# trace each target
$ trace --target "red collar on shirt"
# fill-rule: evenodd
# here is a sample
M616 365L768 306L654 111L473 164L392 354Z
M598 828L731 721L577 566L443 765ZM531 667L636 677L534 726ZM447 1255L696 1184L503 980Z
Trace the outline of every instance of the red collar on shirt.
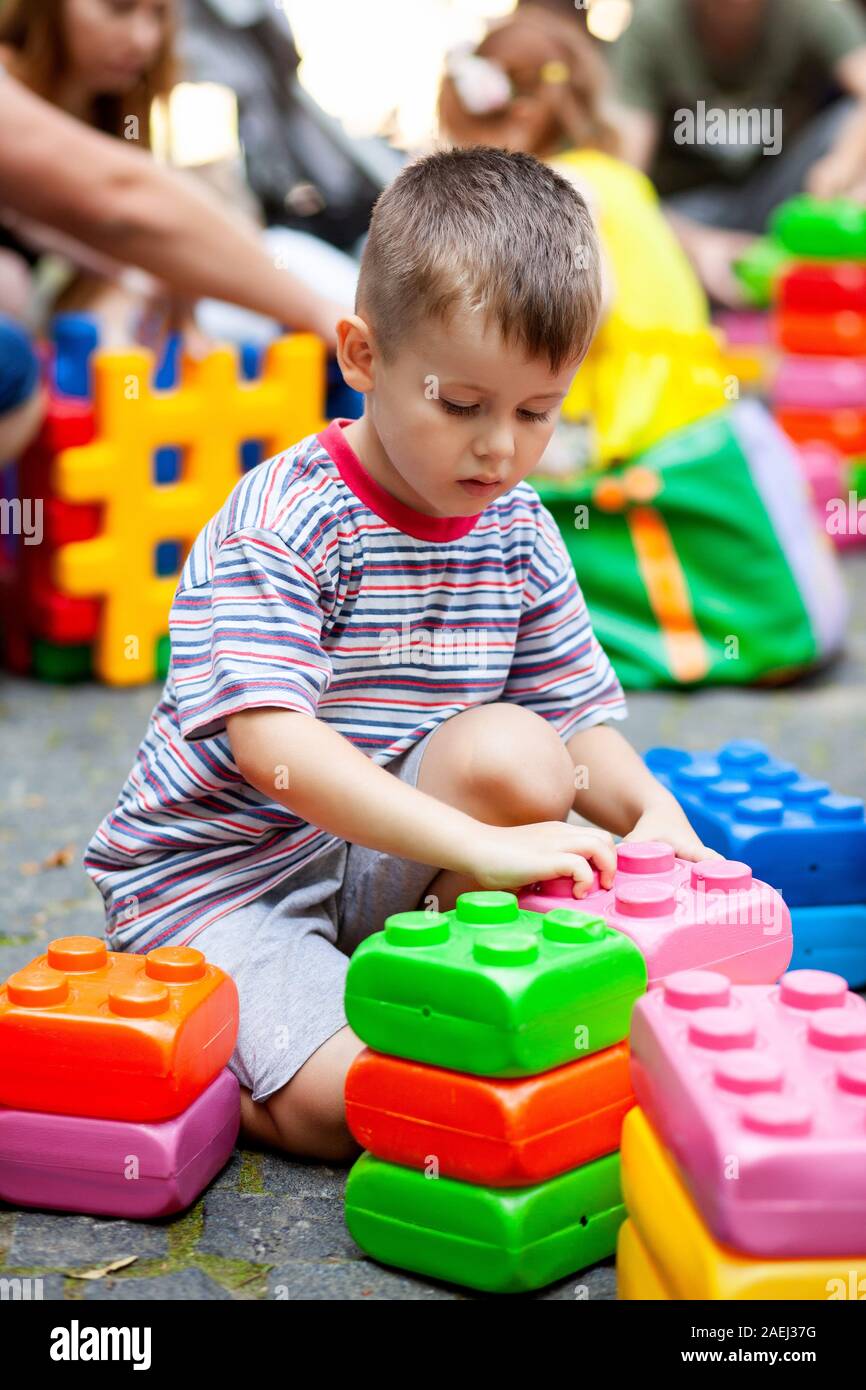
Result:
M342 479L355 496L374 513L391 526L404 533L419 539L444 542L461 538L473 529L482 513L466 517L436 517L417 511L396 499L368 474L343 433L345 426L353 422L348 419L334 419L318 436L318 440L333 461Z

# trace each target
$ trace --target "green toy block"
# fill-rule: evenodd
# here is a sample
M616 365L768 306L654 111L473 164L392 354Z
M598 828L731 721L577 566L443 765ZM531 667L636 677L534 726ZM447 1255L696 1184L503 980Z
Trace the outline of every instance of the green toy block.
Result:
M818 200L806 195L800 195L785 202L773 214L770 224L771 232L789 253L805 257L856 261L866 259L866 207L845 199Z
M535 1186L517 1189L497 1189L424 1174L365 1154L353 1166L346 1185L346 1222L353 1239L371 1258L390 1265L494 1294L535 1290L606 1258L614 1252L618 1230L625 1217L620 1184L619 1153L611 1154Z
M513 893L477 892L460 895L455 909L447 913L403 912L388 918L383 930L370 936L354 951L347 975L345 1003L347 1021L361 1039L375 1050L477 1075L503 1077L533 1075L609 1047L627 1037L634 1000L646 990L646 962L633 942L599 918L565 907L544 915L520 910Z
M70 683L85 681L93 679L93 647L87 644L64 645L41 639L35 639L32 648L33 672L38 678L49 682Z
M157 642L155 656L156 677L161 680L165 680L168 674L170 663L171 651L170 636L166 634L160 637Z
M742 286L749 303L755 307L767 307L771 304L776 280L792 259L790 253L777 241L767 236L755 240L745 253L733 265L734 271Z

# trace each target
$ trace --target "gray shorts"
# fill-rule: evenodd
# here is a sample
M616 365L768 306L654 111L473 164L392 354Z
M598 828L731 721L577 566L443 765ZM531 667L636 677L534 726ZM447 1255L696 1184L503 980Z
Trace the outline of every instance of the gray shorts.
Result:
M307 1059L346 1023L343 1000L348 958L364 938L381 927L388 914L417 907L438 869L339 841L270 892L220 919L197 936L193 945L234 978L241 998L238 1042L228 1065L257 1102L265 1099L286 1084ZM386 767L402 781L414 786L430 734Z

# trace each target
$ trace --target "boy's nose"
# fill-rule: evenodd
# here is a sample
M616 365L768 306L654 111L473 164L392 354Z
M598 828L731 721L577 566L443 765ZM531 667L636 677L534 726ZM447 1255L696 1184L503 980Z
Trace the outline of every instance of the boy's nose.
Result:
M510 430L503 427L498 429L490 430L485 434L478 437L474 451L477 458L497 462L506 462L513 458L515 452L513 435Z

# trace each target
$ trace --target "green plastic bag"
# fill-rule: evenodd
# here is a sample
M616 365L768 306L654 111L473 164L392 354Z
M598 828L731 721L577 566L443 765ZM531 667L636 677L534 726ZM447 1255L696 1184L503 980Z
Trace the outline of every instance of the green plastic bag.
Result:
M848 608L841 574L827 537L816 528L804 479L789 442L757 401L744 401L681 430L627 464L565 482L535 479L537 488L560 527L599 637L626 688L777 682L793 678L834 655L842 645Z

